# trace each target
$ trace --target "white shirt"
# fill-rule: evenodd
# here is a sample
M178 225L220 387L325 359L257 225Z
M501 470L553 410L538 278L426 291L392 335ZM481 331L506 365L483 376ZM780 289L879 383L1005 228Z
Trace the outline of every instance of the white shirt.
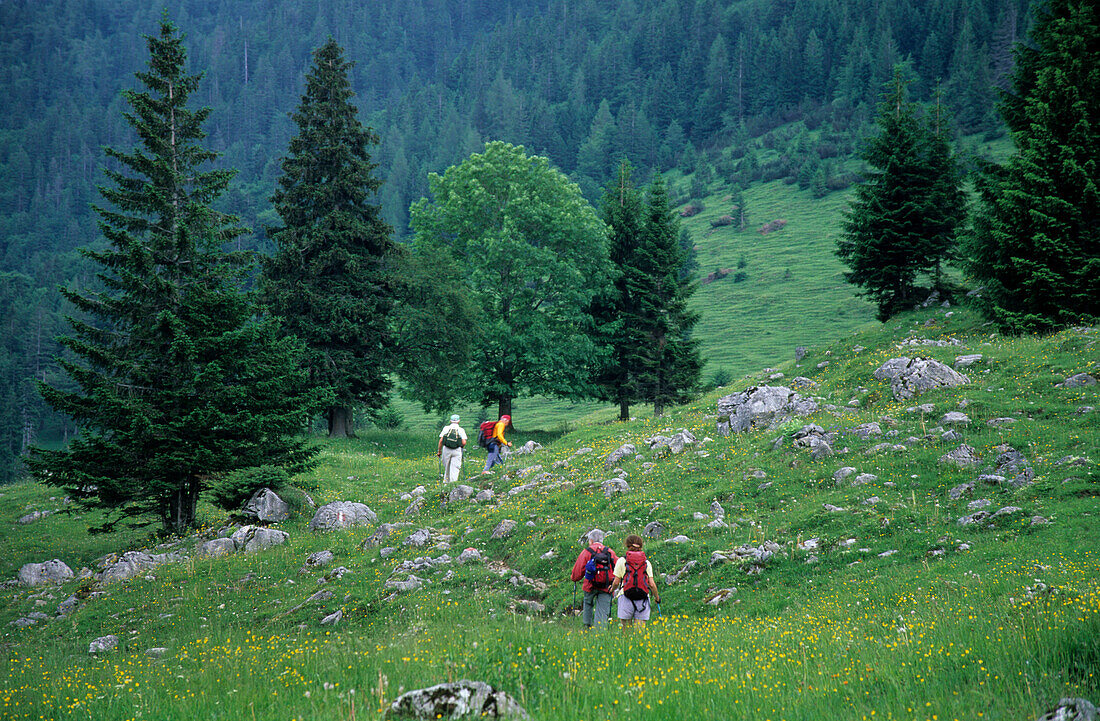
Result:
M458 430L460 438L464 441L467 441L468 439L466 432L456 423L451 423L443 428L439 435L440 438L444 437L453 427Z

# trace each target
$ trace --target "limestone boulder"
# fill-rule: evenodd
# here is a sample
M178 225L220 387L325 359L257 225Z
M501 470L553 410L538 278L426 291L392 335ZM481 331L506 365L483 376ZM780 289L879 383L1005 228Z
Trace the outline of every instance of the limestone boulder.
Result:
M235 544L238 551L249 553L264 550L285 543L289 537L288 532L251 525L246 525L234 532L230 538Z
M278 496L275 492L268 488L263 488L255 492L243 508L244 515L262 522L278 522L286 520L289 515L289 505Z
M914 357L898 357L887 361L872 374L876 380L889 380L894 400L911 399L929 390L954 387L970 383L969 378L946 365L933 359Z
M817 402L809 398L805 398L786 386L765 386L750 387L744 391L721 397L717 403L717 431L724 436L759 428L773 428L796 416L805 417L819 410Z
M18 573L18 580L20 584L27 586L37 586L61 583L74 577L73 571L62 560L54 559L41 563L31 563L23 565Z
M531 718L513 697L483 682L466 680L440 684L431 687L406 692L393 701L389 710L389 717L393 719L477 719L486 718L523 720Z
M325 531L361 525L368 525L377 522L377 516L369 507L362 503L345 501L336 501L322 506L318 509L309 524L310 529L316 531Z

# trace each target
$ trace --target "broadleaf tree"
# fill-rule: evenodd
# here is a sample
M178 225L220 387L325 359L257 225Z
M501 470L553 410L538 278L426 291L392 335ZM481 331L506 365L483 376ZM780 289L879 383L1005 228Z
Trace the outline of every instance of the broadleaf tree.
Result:
M1005 94L1000 108L1017 150L1004 166L990 167L979 180L980 207L966 249L969 274L983 286L978 299L985 314L1006 332L1047 332L1079 322L1095 322L1100 316L1100 58L1100 4L1092 0L1051 0L1038 8L1029 43L1017 45L1011 89Z
M273 256L265 261L261 285L266 304L307 347L312 382L332 393L333 402L325 411L330 437L353 436L355 407L376 410L386 405L392 385L390 377L397 363L391 315L397 291L393 272L397 262L391 226L383 220L376 195L381 185L369 150L380 139L359 121L348 76L352 65L339 45L331 38L315 52L300 105L292 117L299 130L289 144L272 202L282 224L268 230L277 247Z
M418 252L429 252L436 247L448 248L463 264L465 282L475 303L481 340L474 353L470 373L452 381L465 387L464 395L487 405L496 404L500 414L510 414L513 399L528 395L550 395L569 398L588 397L591 392L588 380L601 349L593 339L589 305L596 291L605 285L608 275L605 226L577 188L544 157L528 155L523 147L492 141L483 150L440 174L429 175L430 195L411 206L411 223Z
M874 169L867 173L866 182L857 186L843 223L844 231L837 244L837 255L850 269L845 278L877 305L879 319L883 321L914 302L919 291L918 280L925 275L938 282L940 269L956 244L956 235L965 217L965 201L961 188L961 177L947 141L946 124L939 115L929 121L919 117L917 106L907 100L907 81L898 67L877 116L878 132L870 141L863 158Z
M64 449L33 448L26 463L40 481L64 488L81 506L104 511L103 528L125 519L141 525L158 519L165 528L180 533L195 524L198 498L212 480L238 469L273 464L295 470L308 466L312 451L298 434L321 399L308 389L298 343L282 334L275 321L259 319L253 298L241 290L250 255L222 250L247 231L236 218L211 208L233 177L232 170L203 170L217 155L201 145L209 110L187 108L201 76L186 74L184 42L173 24L162 20L158 36L148 36L149 70L135 74L144 88L123 93L131 109L124 116L140 140L134 151L105 150L117 168L104 171L111 185L99 188L106 205L96 208L108 248L82 252L101 267L98 290L61 292L88 320L69 318L74 334L60 340L71 355L60 362L78 387L74 390L40 384L45 401L77 422L81 433Z

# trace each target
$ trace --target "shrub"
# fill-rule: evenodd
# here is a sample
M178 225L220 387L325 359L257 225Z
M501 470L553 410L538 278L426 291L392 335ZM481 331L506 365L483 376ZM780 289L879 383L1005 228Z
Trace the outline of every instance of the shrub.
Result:
M227 511L238 511L256 491L266 487L271 489L277 493L287 485L289 478L285 469L279 466L264 465L236 470L218 478L211 483L206 494L211 503Z
M719 388L724 386L733 380L733 376L728 369L721 367L716 370L712 376L711 385L714 388Z
M369 416L373 424L380 429L395 430L400 429L404 423L404 418L400 411L396 409L388 403L381 408L369 412Z

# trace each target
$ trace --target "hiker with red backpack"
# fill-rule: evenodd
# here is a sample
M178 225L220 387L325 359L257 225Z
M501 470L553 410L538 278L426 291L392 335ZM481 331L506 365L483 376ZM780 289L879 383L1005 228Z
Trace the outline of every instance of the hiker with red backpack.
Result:
M612 572L618 559L613 550L602 544L606 534L600 529L593 529L587 535L588 546L580 553L572 569L571 580L575 583L583 579L583 589L582 622L586 628L591 628L597 621L601 623L610 622L611 599Z
M502 415L497 422L485 421L479 427L479 434L478 438L479 444L488 449L488 456L483 474L489 474L493 466L503 463L500 451L503 446L511 447L512 443L507 441L504 436L504 431L511 422L511 415Z
M627 550L626 555L618 559L614 569L614 580L610 590L613 594L621 589L621 593L618 597L617 615L621 622L624 631L633 624L642 630L650 616L650 597L655 603L660 604L652 567L642 549L644 541L640 536L631 534L625 539Z

